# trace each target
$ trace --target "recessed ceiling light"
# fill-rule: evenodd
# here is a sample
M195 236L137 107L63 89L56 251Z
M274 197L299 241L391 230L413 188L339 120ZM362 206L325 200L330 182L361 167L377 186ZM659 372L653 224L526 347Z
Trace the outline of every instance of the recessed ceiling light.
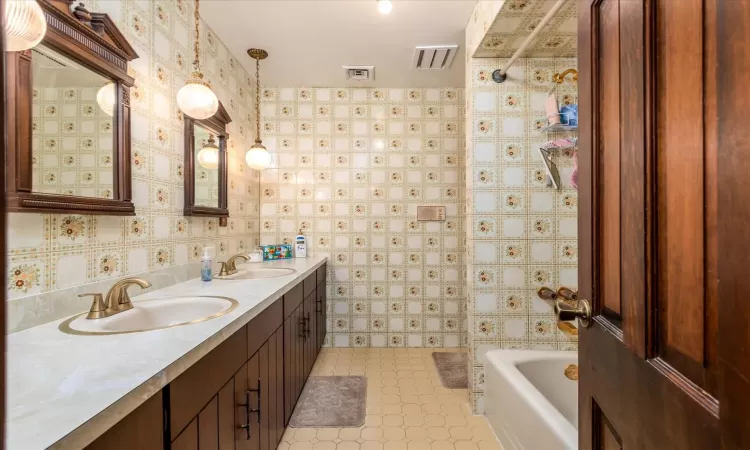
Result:
M378 9L381 13L386 14L390 13L392 9L393 5L392 4L392 0L377 0L378 5Z

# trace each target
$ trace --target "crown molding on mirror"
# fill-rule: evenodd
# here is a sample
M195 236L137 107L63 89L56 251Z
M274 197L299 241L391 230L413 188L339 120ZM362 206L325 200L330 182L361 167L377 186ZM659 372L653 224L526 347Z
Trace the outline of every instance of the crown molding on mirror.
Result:
M184 119L185 127L184 131L185 141L185 166L184 199L185 205L184 216L196 216L225 218L229 216L228 205L228 178L227 145L228 137L227 126L232 120L222 103L220 101L218 109L213 116L207 119L198 120L185 115ZM218 141L219 152L218 181L218 207L196 205L195 179L197 158L195 156L195 125L197 125L213 133Z
M47 32L41 44L79 64L82 70L88 70L110 80L113 85L114 105L111 132L113 137L111 198L90 197L56 193L34 192L32 186L34 159L32 153L33 123L33 50L6 53L8 94L7 109L8 136L7 165L8 169L6 210L10 212L34 212L112 215L135 215L131 194L131 170L130 89L134 84L134 79L127 72L128 62L139 57L107 14L86 11L83 4L70 0L38 0L48 25Z

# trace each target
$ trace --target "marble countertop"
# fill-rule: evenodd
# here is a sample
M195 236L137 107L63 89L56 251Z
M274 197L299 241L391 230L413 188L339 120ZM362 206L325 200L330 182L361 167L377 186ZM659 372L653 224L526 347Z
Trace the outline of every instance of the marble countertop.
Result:
M9 335L7 345L7 437L6 446L7 450L78 449L86 446L212 350L326 261L324 256L261 263L263 267L283 267L296 269L296 273L280 277L254 280L216 280L204 283L197 278L137 296L137 286L130 289L134 301L184 294L225 296L238 300L239 306L229 314L205 322L167 329L122 335L78 336L59 332L60 320Z

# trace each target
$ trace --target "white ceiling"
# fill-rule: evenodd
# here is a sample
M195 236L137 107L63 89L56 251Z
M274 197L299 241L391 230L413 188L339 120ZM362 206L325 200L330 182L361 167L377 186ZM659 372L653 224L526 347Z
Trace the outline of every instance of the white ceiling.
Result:
M378 11L376 0L203 0L201 4L201 16L234 55L251 73L255 73L255 62L245 53L249 47L263 48L269 52L269 58L261 62L261 85L277 87L304 86L446 87L460 87L464 85L464 30L477 0L393 0L393 11L385 16ZM414 48L418 45L438 45L459 44L459 50L450 68L441 71L411 69ZM347 80L341 65L375 65L375 82L352 82Z

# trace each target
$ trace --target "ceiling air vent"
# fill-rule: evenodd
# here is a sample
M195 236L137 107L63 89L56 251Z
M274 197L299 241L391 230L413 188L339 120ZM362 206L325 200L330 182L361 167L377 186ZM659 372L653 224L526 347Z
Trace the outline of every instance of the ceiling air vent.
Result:
M450 68L458 48L458 45L442 45L440 46L416 46L414 54L413 67L419 69L440 70Z
M370 81L374 80L374 74L375 70L374 66L349 66L345 65L341 67L345 70L347 80L358 81Z

